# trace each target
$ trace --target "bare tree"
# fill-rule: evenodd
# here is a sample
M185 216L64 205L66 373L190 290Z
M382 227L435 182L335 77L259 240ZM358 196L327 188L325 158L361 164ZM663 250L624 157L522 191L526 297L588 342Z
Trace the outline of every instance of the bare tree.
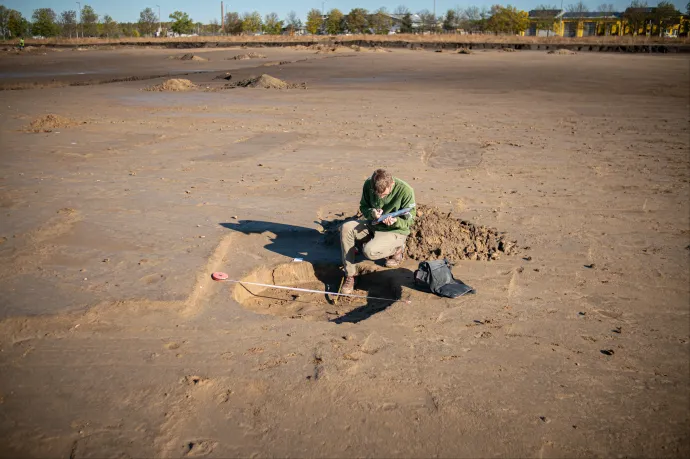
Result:
M421 28L423 32L435 30L436 24L436 19L433 13L428 10L429 9L425 9L417 13L419 15L421 22Z
M572 13L576 13L577 17L582 17L584 13L588 11L588 7L587 6L584 2L580 0L575 4L571 4L566 7L567 11Z
M400 5L395 8L394 13L396 15L403 16L410 13L410 9L403 5Z
M302 26L302 22L297 15L295 11L290 11L287 16L286 20L287 28L294 33L295 31L299 30Z
M647 12L647 2L643 0L632 0L630 6L625 10L624 17L628 24L631 35L637 35L640 29L644 27L649 15Z
M604 13L608 16L615 11L615 6L611 3L607 3L609 4L603 4L599 5L598 10L598 12L603 13Z

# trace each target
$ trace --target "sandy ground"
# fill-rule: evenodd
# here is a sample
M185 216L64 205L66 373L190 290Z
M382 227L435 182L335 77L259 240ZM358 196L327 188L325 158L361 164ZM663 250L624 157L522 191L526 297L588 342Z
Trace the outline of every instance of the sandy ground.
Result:
M267 59L231 61L224 58L252 50L196 51L129 50L72 52L0 57L1 83L82 82L137 76L185 73L200 89L181 93L141 91L165 79L1 92L0 116L0 432L2 457L234 457L239 456L382 457L687 457L690 453L690 325L689 72L688 57L584 54L562 56L536 52L454 54L409 51L318 54L309 51L258 49ZM322 244L319 221L355 211L363 180L379 165L414 185L419 203L438 206L464 219L507 232L520 245L520 253L493 261L461 261L453 271L478 292L455 300L437 298L412 288L413 261L393 271L372 267L361 287L365 293L393 294L411 302L330 304L318 295L292 297L210 281L211 271L226 271L232 278L322 287L335 281L317 266L338 261L338 249ZM220 90L226 71L236 80L265 73L309 88L282 91L241 88ZM24 132L31 121L50 112L74 120L76 125L39 133ZM209 61L176 61L166 57L190 52ZM296 61L267 68L262 63Z

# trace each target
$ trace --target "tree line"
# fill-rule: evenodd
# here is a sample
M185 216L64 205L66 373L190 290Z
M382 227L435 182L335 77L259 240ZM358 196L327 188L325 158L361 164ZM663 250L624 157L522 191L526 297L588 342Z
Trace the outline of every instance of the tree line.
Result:
M472 6L447 10L444 15L438 16L426 9L413 14L406 6L400 6L393 11L393 17L384 7L371 12L363 8L354 8L346 14L335 7L326 13L316 9L309 10L304 23L293 10L283 20L273 11L263 17L257 12L227 12L221 24L216 18L207 24L194 22L187 12L176 11L170 14L164 23L150 7L141 11L137 22L117 23L108 13L100 16L92 6L85 4L80 11L70 10L56 14L52 8L35 9L30 21L17 11L0 4L0 36L4 39L27 36L78 38L83 37L102 37L109 38L151 36L161 33L214 35L218 34L239 35L296 33L303 30L311 34L388 34L394 26L394 16L400 33L434 33L463 31L473 33L517 34L524 31L533 23L537 28L548 30L553 28L559 8L554 5L540 5L535 8L535 13L531 19L528 13L511 6L494 5L490 8ZM661 1L652 11L648 11L646 1L633 0L623 15L632 34L651 23L657 25L659 30L677 21L681 14L670 1ZM567 11L577 14L592 10L582 1L567 6ZM601 4L596 11L604 13L613 13L613 4ZM690 1L686 7L686 13L690 15ZM686 20L685 33L688 27Z

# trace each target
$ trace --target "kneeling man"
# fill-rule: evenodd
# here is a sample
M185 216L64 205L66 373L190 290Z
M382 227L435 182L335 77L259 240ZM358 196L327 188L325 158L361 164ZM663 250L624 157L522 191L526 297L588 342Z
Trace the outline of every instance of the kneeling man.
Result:
M367 240L363 247L363 253L369 260L376 260L386 258L386 267L397 267L403 260L405 242L416 215L414 191L406 182L394 177L388 172L380 168L364 183L360 205L360 210L366 220L346 222L341 228L341 243L343 263L346 276L340 292L347 294L353 293L357 271L355 262L356 242L362 240ZM377 220L383 215L406 208L411 208L409 213L396 217L388 217L378 224Z

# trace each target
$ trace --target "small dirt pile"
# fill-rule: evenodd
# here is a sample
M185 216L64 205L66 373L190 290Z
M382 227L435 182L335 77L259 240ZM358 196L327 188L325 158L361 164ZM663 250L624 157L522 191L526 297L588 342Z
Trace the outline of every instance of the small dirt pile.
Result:
M261 59L266 58L266 56L258 53L253 52L249 52L249 53L242 54L231 57L226 59L227 60L238 60L257 59Z
M337 52L340 51L351 50L351 48L345 47L338 45L329 45L319 44L315 46L314 45L313 49L317 49L316 54L331 53Z
M548 51L547 55L548 54L567 55L573 55L577 54L576 52L568 50L569 49L557 49L559 50L554 50Z
M82 124L68 118L53 114L49 114L33 120L26 129L26 131L35 133L44 132L52 132L58 129L71 127Z
M147 91L159 91L157 92L169 91L174 92L187 91L195 89L197 87L190 80L184 79L170 79L162 83L144 89Z
M297 84L289 83L266 74L260 75L262 76L250 78L226 85L227 88L242 87L269 89L306 89L306 84L304 83Z
M461 48L456 52L459 54L472 54L472 51L470 49L466 48Z
M186 61L208 61L208 59L196 55L190 54L188 53L181 56L170 56L169 59L179 60Z
M499 233L496 229L480 226L452 217L450 213L441 212L437 207L419 206L417 213L417 219L407 240L406 254L410 259L420 260L447 259L451 261L466 260L494 260L499 258L501 254L509 255L515 253L517 248L515 241L508 240L507 236Z
M506 52L517 52L518 50L514 48L501 48L501 50L499 51Z

